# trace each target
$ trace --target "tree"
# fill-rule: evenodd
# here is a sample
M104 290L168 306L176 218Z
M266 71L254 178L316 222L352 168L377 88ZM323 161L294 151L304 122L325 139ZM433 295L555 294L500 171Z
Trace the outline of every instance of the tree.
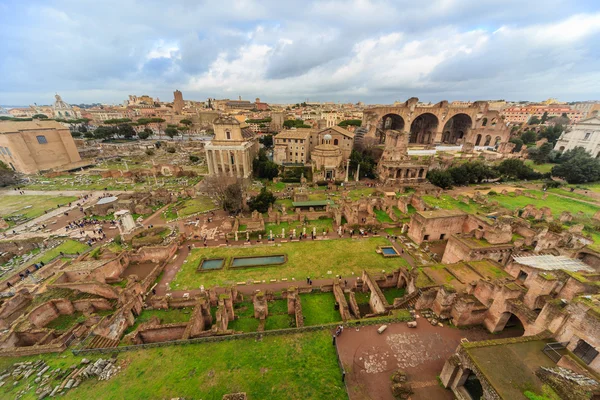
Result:
M440 187L444 189L450 189L453 185L453 181L452 176L448 170L433 169L427 172L427 178L429 182L436 186Z
M134 129L131 125L127 124L120 124L118 127L118 134L123 137L130 139L134 136L136 135L136 133Z
M311 126L309 125L304 124L304 121L300 119L295 119L297 120L288 120L284 121L283 126L288 129L293 128L311 128Z
M529 125L537 125L541 123L541 120L536 116L534 116L530 118L528 122Z
M88 128L84 125L80 125L77 129L79 133L84 133L88 132Z
M81 137L82 135L82 133L78 131L71 131L71 133L72 137L77 138Z
M194 155L189 155L189 158L190 162L195 163L196 163L201 159L198 156Z
M561 124L557 124L555 125L546 127L539 135L540 138L545 138L551 143L555 146L556 142L562 133L564 129L562 125Z
M265 135L259 139L259 142L263 144L265 146L263 147L269 148L273 147L273 136L271 135Z
M18 179L18 177L15 171L8 167L4 162L0 161L0 186L7 186L12 185L17 183Z
M104 126L99 126L94 132L94 137L98 139L102 139L104 140L114 138L112 137L116 135L117 131L118 130L114 127Z
M542 124L546 122L548 119L548 113L549 112L545 111L542 116L541 118L541 122Z
M162 125L166 120L162 118L154 117L152 119L151 117L149 123L156 123L158 126L158 130L159 138L160 140L161 133L161 129Z
M535 179L539 179L541 175L525 164L522 160L518 159L504 159L496 168L498 171L504 178L509 179L530 180Z
M236 182L227 186L224 192L223 205L223 209L231 213L238 213L241 211L243 203L242 201L243 193L241 184Z
M257 157L253 161L253 172L255 176L259 178L271 180L279 175L279 166L275 163L269 160L266 154L265 149L260 149Z
M520 137L524 144L530 144L535 143L536 139L537 139L537 135L534 131L528 130L524 132L523 132Z
M167 127L169 128L165 129L165 134L171 138L174 138L178 133L177 129L172 127Z
M153 133L151 129L149 128L145 128L144 130L138 133L138 137L143 140L145 140L149 138Z
M253 197L248 201L248 205L251 211L255 210L261 213L267 212L269 208L276 200L276 198L274 194L266 189L266 187L263 187L258 195Z
M352 126L360 127L362 123L362 120L358 119L351 119L349 120L345 120L340 122L340 123L337 125L341 127Z
M521 151L522 147L524 143L523 140L517 137L512 137L514 138L510 138L509 141L510 142L515 144L515 149L514 147L513 152L517 152Z
M90 139L94 138L94 133L89 131L84 134L85 138Z
M567 160L557 165L552 168L552 175L565 179L569 184L577 184L589 182L594 182L600 180L600 162L596 159L591 157L587 152L584 151L573 154L567 155Z
M183 119L179 122L182 124L189 127L193 125L193 121L189 119Z
M375 178L376 167L375 162L373 158L368 151L358 152L360 151L352 150L350 157L350 170L357 170L358 165L360 165L360 173L364 176L373 179Z
M533 148L529 149L528 153L528 157L533 160L535 164L543 164L548 162L548 158L553 149L553 144L548 142L537 148Z
M31 117L33 119L48 119L48 116L44 114L36 114Z

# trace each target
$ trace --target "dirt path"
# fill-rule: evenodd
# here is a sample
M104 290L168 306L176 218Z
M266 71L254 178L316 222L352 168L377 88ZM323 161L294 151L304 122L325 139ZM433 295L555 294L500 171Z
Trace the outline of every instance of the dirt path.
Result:
M337 339L339 355L347 374L346 378L349 390L350 400L394 400L391 390L390 377L395 370L400 369L407 373L409 382L413 385L414 394L410 396L412 400L454 399L453 393L439 386L437 379L447 358L454 353L462 338L473 340L519 336L523 331L506 330L498 334L490 334L482 328L463 330L457 328L433 326L423 318L418 318L418 328L408 328L406 323L389 324L387 330L380 335L377 331L380 325L357 328L347 328Z

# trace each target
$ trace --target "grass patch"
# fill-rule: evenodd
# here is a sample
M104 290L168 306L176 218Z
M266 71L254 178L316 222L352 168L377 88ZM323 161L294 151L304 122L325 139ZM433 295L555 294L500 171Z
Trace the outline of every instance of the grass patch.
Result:
M548 163L540 164L536 164L531 160L526 160L524 164L530 167L536 171L540 173L547 173L551 172L551 170L556 164Z
M385 211L381 210L374 210L374 212L376 216L377 221L381 223L392 223L394 222L388 215Z
M394 299L396 298L400 298L404 296L406 291L405 288L390 288L386 289L382 289L382 291L388 303L391 305L394 303Z
M178 290L198 288L202 285L209 287L216 285L225 285L241 281L256 280L266 280L274 278L294 278L299 281L305 281L307 275L314 279L334 276L338 274L344 276L359 275L363 269L374 272L389 271L409 264L401 257L385 258L375 252L378 246L390 245L386 238L379 237L363 239L344 239L313 241L309 240L278 245L264 245L245 248L197 248L192 251L170 285L172 290ZM279 266L263 267L257 267L246 269L230 269L226 268L208 273L200 273L196 271L202 258L226 258L248 256L265 256L287 254L287 262ZM329 270L333 274L326 274Z
M293 229L296 229L296 235L299 236L303 232L303 228L306 228L306 234L308 235L316 228L317 235L322 234L323 231L328 232L333 231L333 219L327 217L326 219L310 220L304 223L299 221L287 222L282 222L278 225L275 223L265 223L265 234L268 236L271 230L274 236L277 235L281 235L283 229L285 229L285 233L288 238Z
M41 215L46 211L54 210L59 206L74 202L78 199L76 196L56 196L34 195L5 195L0 198L0 217L7 218L14 218L21 217L24 219L30 219L35 218Z
M76 254L81 253L88 249L87 245L71 239L68 239L63 242L57 246L40 254L39 256L31 260L18 269L21 270L28 266L38 263L43 262L45 265L51 261L62 253L72 255ZM1 277L0 278L0 282L5 280L9 278L13 274L8 273Z
M259 324L259 320L253 317L241 317L229 322L228 329L231 329L235 331L241 331L245 333L250 332L256 332L258 328Z
M376 192L376 188L362 188L360 189L353 189L348 192L348 197L354 201L358 200L363 197L367 197L371 195Z
M316 332L270 337L266 337L262 340L248 339L147 349L118 354L118 361L127 364L121 372L108 381L86 380L78 388L68 391L64 399L161 399L179 397L194 399L220 400L225 393L246 392L250 399L291 400L317 399L326 400L348 399L329 332ZM62 354L52 354L18 359L12 358L0 358L0 367L5 367L15 362L43 359L53 368L68 369L70 365L78 365L82 357L66 352ZM11 381L0 389L1 398L15 398L16 393L24 388L23 382L13 387ZM22 399L37 399L34 390L29 390ZM52 387L62 382L53 377L51 381ZM89 359L93 362L101 356L93 355ZM26 382L35 380L35 373Z
M279 314L273 315L269 314L266 319L265 326L265 330L273 330L293 328L296 327L295 321L295 317L293 315L283 314Z
M82 313L76 312L70 315L66 314L62 314L58 317L51 321L45 328L60 330L58 331L63 331L68 329L72 327L83 315ZM85 319L85 317L82 318Z
M339 310L335 310L334 306L336 302L333 293L318 293L314 294L300 294L305 326L318 325L341 321Z

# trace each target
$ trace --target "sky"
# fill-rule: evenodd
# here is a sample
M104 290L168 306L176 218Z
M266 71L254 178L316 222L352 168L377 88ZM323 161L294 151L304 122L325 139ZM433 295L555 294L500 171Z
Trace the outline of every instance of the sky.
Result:
M272 103L311 101L390 103L418 96L422 101L503 99L539 101L553 96L563 101L600 99L600 1L596 0L353 0L349 1L267 0L207 1L197 0L0 0L0 105L50 104L58 92L67 103L121 103L129 94L146 95L172 102L174 89L182 90L184 99L229 98L259 99Z

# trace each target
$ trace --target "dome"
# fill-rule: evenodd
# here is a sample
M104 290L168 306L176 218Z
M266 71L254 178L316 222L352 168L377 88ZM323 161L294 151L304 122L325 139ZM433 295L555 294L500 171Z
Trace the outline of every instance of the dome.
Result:
M330 141L332 140L332 136L329 134L325 134L323 138L326 141Z

